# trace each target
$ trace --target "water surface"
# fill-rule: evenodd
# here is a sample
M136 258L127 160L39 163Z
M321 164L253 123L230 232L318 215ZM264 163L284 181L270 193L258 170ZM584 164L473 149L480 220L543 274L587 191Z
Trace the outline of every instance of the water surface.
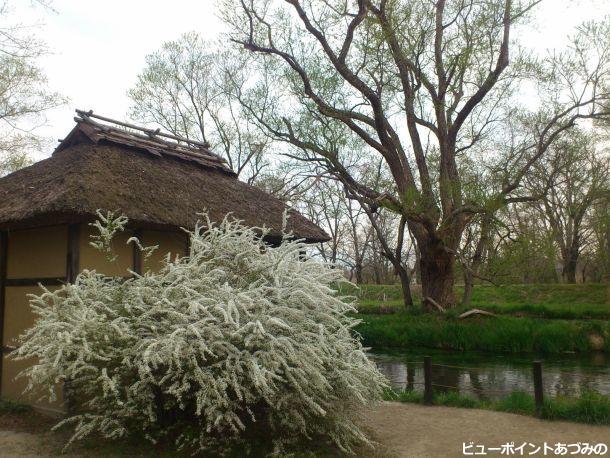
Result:
M517 355L513 354L497 355L487 353L443 351L425 349L408 351L372 350L370 356L389 380L393 388L402 390L406 389L423 390L423 355L432 356L432 377L435 391L454 391L482 399L495 399L505 396L513 391L523 391L533 393L532 360L542 360L544 394L552 396L560 395L577 396L587 390L593 390L610 396L610 355L599 353L556 355L551 356L530 354Z

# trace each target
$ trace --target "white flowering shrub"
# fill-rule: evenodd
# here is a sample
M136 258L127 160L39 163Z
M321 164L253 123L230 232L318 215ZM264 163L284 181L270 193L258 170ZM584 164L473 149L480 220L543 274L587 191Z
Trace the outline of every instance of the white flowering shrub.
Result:
M272 442L278 451L303 439L330 439L346 451L368 440L359 427L358 412L380 396L385 381L350 331L358 321L348 315L356 310L348 299L336 295L335 286L344 280L340 271L311 259L302 259L303 243L286 240L279 247L269 247L261 240L260 232L227 218L217 226L208 221L191 234L190 256L175 260L167 259L162 271L126 279L109 278L92 271L83 271L74 283L32 298L32 306L39 319L23 336L16 357L22 359L36 357L38 362L26 370L30 390L48 386L48 397L54 398L53 385L68 381L75 410L61 423L74 425L72 441L97 432L110 439L141 435L154 442L172 440L179 446L200 449L240 442L244 446L258 440Z

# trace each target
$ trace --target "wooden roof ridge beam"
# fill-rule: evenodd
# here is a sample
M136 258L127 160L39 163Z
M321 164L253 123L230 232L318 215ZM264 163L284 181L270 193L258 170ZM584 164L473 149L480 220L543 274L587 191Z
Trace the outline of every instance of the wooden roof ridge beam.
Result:
M173 149L181 146L179 143L166 141L160 138L157 138L152 135L143 135L137 132L134 132L97 122L87 117L83 118L75 117L74 120L79 123L85 122L106 133L119 135L123 137L135 137L144 141L152 143L154 140L157 144ZM142 131L147 132L146 130L142 129Z
M142 136L138 136L134 139L132 134L118 129L111 129L101 134L105 137L121 141L129 141L149 147L156 148L169 155L180 155L187 156L194 159L204 160L224 166L225 161L215 155L199 152L195 152L178 144L170 145L170 148L165 148L165 142L161 142L160 145L158 141L149 139Z
M100 123L95 121L88 116L81 117L83 118L75 117L76 122L81 123L83 122L99 129L103 132L110 134L114 134L123 138L130 138L134 137L138 139L142 142L155 142L157 147L162 146L166 148L175 150L187 155L194 157L207 157L208 160L216 161L222 165L226 165L226 160L219 155L208 149L198 148L192 148L189 144L185 145L175 142L162 139L157 136L144 135L140 133L118 128L114 126ZM141 132L154 134L158 129L154 131L143 128L138 128ZM117 122L118 125L123 125L126 127L131 128L129 123ZM170 137L175 137L168 134L160 133L159 135ZM184 141L194 142L189 139Z
M217 155L209 150L210 146L208 142L202 142L160 131L160 129L153 130L122 121L99 115L93 113L93 110L87 111L76 109L76 113L84 119L93 118L143 132L149 134L154 133L155 137L158 136L169 138L177 141L196 146L206 150L211 154Z

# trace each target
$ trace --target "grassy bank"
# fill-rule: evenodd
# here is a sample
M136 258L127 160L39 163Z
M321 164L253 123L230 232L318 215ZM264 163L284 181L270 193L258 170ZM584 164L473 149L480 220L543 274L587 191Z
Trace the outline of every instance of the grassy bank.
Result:
M577 398L558 397L545 400L540 417L548 420L563 420L584 423L606 425L610 425L610 397L593 392L585 392L581 397ZM532 395L522 392L515 392L504 398L494 401L485 401L462 395L455 392L434 393L434 405L468 408L475 408L499 411L534 416L536 415L534 399ZM388 391L385 395L386 400L417 403L423 403L423 393L416 391L404 391L400 392Z
M391 314L370 314L359 316L364 321L355 328L362 337L365 345L373 348L386 347L402 348L415 347L512 353L527 352L553 353L576 352L585 352L595 350L610 351L610 322L593 320L584 321L576 320L548 320L533 318L522 318L503 316L492 318L470 318L465 320L429 314L411 314L402 312Z
M342 293L356 296L362 322L356 329L363 337L365 345L373 347L392 347L397 348L414 347L511 353L524 352L559 353L568 352L586 352L594 350L610 351L610 286L605 284L541 284L537 285L507 285L503 286L479 285L475 287L471 308L477 308L497 313L498 317L473 317L463 320L456 318L465 308L449 311L444 317L423 312L419 304L420 297L418 287L414 286L412 291L417 305L406 311L403 305L401 290L398 285L363 285L359 288L345 288ZM459 296L463 291L458 287L456 292Z
M610 319L610 284L528 284L526 285L505 285L501 286L485 285L477 285L474 289L471 308L478 308L501 314L557 319ZM401 288L397 285L362 285L361 289L350 289L343 292L354 294L358 299L359 308L362 313L389 313L403 310ZM417 304L420 300L420 289L414 284L412 293ZM457 298L461 297L463 290L459 285L456 289Z

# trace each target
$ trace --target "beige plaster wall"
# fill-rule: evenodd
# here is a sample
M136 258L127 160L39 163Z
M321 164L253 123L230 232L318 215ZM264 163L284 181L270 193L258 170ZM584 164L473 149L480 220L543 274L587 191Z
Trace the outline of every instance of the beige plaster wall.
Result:
M98 234L95 229L87 225L82 225L80 236L80 270L94 270L105 275L112 276L130 276L129 269L133 269L133 248L131 244L127 245L127 240L133 235L129 232L118 233L112 242L113 254L118 257L113 261L110 261L105 255L89 244L92 242L91 235Z
M8 263L8 278L17 279L38 278L64 278L66 274L68 226L55 226L31 230L13 231L9 234ZM96 231L84 223L80 229L79 252L79 270L92 269L109 276L129 276L129 270L133 268L133 246L125 244L132 233L128 232L117 235L113 242L114 253L118 256L116 260L110 261L101 253L90 245L92 235ZM40 294L43 290L38 286L7 286L5 296L5 312L3 326L3 347L13 347L17 345L16 339L24 330L33 325L35 318L30 306L28 294ZM15 376L31 362L24 361L14 361L5 354L3 358L2 385L2 398L29 403L39 407L59 411L63 408L62 387L55 387L59 401L52 403L38 400L36 396L25 397L22 393L27 382L24 378L15 380ZM172 258L185 256L187 238L185 233L144 230L142 234L142 243L146 246L159 245L159 249L155 251L150 258L143 260L143 270L159 270L168 252ZM57 285L48 289L56 289Z
M38 286L7 286L5 294L5 310L3 332L3 345L12 347L17 346L17 337L27 329L33 325L36 317L33 312L29 303L30 299L28 295L33 294L39 295L43 293L43 289ZM46 288L52 291L57 289L58 287L47 286Z
M25 278L65 277L66 272L67 234L67 226L53 226L42 228L8 232L8 244L7 275L8 279Z
M170 254L172 260L177 256L182 257L186 255L186 249L187 237L185 233L179 232L167 232L146 230L142 232L142 244L145 246L153 246L157 245L160 247L148 258L143 260L143 271L157 271L161 268L168 253Z
M8 232L7 279L26 279L65 278L67 261L67 243L68 231L67 226L53 226L41 228ZM32 404L38 407L57 411L63 408L62 393L60 387L55 387L58 400L52 403L39 399L42 393L38 392L25 396L23 391L27 383L25 378L14 379L31 361L17 361L7 356L11 348L18 346L17 337L34 324L35 318L29 303L29 294L41 294L44 290L39 286L6 286L5 294L2 347L7 350L3 352L2 383L2 398ZM50 290L59 288L48 286Z
M14 401L33 405L40 408L58 412L64 410L63 391L59 385L54 387L55 394L57 399L53 402L48 402L48 396L42 396L48 394L41 390L37 390L23 394L28 382L25 377L16 377L20 372L29 366L34 362L29 360L16 361L6 354L3 357L2 384L2 398Z

